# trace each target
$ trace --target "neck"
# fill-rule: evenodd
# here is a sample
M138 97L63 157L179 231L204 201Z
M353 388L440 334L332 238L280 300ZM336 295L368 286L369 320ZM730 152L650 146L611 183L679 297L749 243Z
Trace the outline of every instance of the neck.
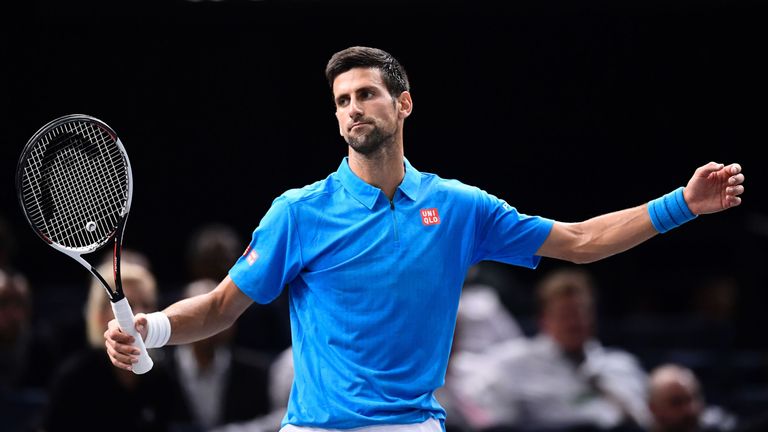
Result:
M380 151L370 155L364 155L355 151L351 147L349 151L349 164L350 168L357 176L370 185L380 188L389 199L393 199L395 191L402 181L404 177L404 155L402 145L383 148Z

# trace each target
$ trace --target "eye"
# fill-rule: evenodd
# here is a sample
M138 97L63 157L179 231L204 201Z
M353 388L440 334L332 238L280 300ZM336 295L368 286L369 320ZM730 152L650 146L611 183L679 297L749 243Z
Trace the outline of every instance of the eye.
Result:
M336 104L338 107L342 107L346 106L349 102L349 98L347 97L340 97L336 99Z

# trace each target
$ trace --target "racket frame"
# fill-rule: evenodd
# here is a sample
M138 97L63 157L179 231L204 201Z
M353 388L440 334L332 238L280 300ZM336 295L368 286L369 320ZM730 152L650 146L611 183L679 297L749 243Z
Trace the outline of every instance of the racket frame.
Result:
M133 371L138 374L142 374L148 371L153 367L153 363L146 350L143 340L133 326L133 313L123 291L120 269L121 254L124 230L132 202L133 192L133 179L130 161L124 146L113 129L104 122L94 117L83 114L70 114L53 120L42 126L29 140L23 150L17 166L16 177L16 186L17 196L26 220L35 233L51 247L68 256L84 267L99 281L106 291L111 303L113 312L121 328L135 339L134 345L140 349L139 362L133 366ZM127 196L124 206L120 211L119 220L115 229L101 241L95 244L84 247L72 248L53 241L41 232L32 221L23 198L22 187L24 170L31 152L36 146L39 139L53 129L71 121L81 121L93 123L108 134L114 140L125 163L127 187ZM100 250L107 245L111 240L113 244L113 258L112 263L115 286L113 291L102 275L83 256Z

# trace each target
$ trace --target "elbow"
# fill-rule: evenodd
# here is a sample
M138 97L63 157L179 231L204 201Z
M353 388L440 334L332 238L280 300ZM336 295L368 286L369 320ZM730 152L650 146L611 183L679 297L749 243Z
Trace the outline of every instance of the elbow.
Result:
M237 319L238 319L239 315L233 312L230 308L223 307L219 309L219 313L220 319L219 324L222 330L228 329L233 326Z
M217 330L215 331L223 331L230 328L238 317L232 313L231 314L226 306L225 299L215 290L207 294L210 298L212 307L211 310L212 314L209 320Z
M588 231L584 230L582 226L578 224L571 225L572 231L571 245L568 249L565 259L570 262L576 264L587 264L595 262L603 258L599 252L600 248L595 246L598 242L596 238Z
M214 290L209 293L211 297L212 310L215 316L216 323L216 327L222 330L230 328L253 301L248 297L233 283L228 276Z
M577 265L588 264L598 261L601 257L595 254L590 252L584 248L572 247L560 255L555 258L557 258Z
M576 252L566 259L570 262L579 265L585 264L589 264L600 260L602 257L593 254L582 252L583 253Z

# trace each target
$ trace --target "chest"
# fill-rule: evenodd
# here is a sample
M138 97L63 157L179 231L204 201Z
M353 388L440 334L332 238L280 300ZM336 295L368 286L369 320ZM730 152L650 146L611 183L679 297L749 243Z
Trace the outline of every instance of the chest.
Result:
M444 202L415 202L403 199L391 203L383 200L370 209L365 207L339 210L333 209L323 209L321 213L302 218L304 236L302 240L302 252L306 270L313 272L359 265L371 268L371 263L378 264L390 272L406 263L410 264L443 262L458 263L462 261L472 235L467 218Z

